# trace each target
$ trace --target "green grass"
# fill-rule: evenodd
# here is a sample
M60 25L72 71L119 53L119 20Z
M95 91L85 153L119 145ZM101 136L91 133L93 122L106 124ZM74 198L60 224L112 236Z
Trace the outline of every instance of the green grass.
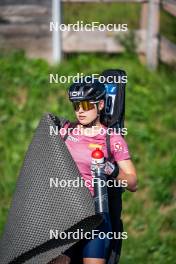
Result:
M176 80L175 69L161 64L157 72L149 72L145 66L141 65L136 57L129 55L112 56L99 54L83 54L67 56L61 64L55 67L50 66L44 61L27 59L23 52L12 52L8 54L1 54L0 59L1 76L0 87L0 153L1 157L0 166L1 175L0 186L0 228L1 234L3 229L14 190L18 174L26 151L36 127L43 113L48 111L73 120L74 116L72 108L66 96L67 84L49 84L48 77L50 72L57 72L61 75L73 75L78 72L89 73L98 73L107 68L120 68L125 69L128 75L128 82L126 92L126 124L129 133L126 139L135 164L137 168L139 180L139 191L135 193L126 192L123 197L125 231L128 231L128 238L124 243L121 264L135 263L160 264L173 264L176 257L176 243L174 230L176 226L176 209L175 205L176 195L175 191L176 185L175 175L176 167L176 159L174 143L176 139L175 133L176 127L175 117L176 113L175 103L176 99L175 86Z
M167 12L163 10L161 11L160 20L160 26L161 34L166 37L171 41L175 43L176 45L176 18Z
M132 30L140 28L141 10L141 4L129 3L64 3L63 8L63 13L64 23L76 23L76 21L81 21L81 20L85 23L89 23L93 21L97 21L106 24L110 23L119 24L128 24L128 28ZM166 37L170 40L176 43L176 21L175 17L166 12L161 8L160 19L160 34Z
M89 23L93 21L97 21L101 23L106 23L104 24L112 23L117 24L122 23L126 24L128 21L128 26L133 29L139 27L140 7L140 5L138 5L126 3L120 4L122 3L100 3L102 4L96 3L65 3L63 7L63 12L64 22L67 23L74 23L77 21L81 21L81 20L85 23Z

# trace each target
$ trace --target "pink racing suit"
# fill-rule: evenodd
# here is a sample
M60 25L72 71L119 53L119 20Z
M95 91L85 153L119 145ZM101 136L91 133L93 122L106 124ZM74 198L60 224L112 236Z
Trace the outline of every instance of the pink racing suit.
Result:
M83 179L87 181L92 182L91 167L91 154L93 150L97 147L101 149L104 153L105 158L107 158L106 133L102 134L100 134L100 133L95 136L89 136L78 134L80 135L76 135L70 132L65 142L69 151L77 165L78 168L81 174ZM128 159L130 158L130 156L127 144L124 139L121 135L113 134L110 137L111 152L113 157L116 162ZM90 184L88 187L92 195L93 195L93 186ZM64 134L62 130L60 130L60 133L63 138ZM105 131L107 131L107 127L104 127ZM65 129L68 126L64 126Z

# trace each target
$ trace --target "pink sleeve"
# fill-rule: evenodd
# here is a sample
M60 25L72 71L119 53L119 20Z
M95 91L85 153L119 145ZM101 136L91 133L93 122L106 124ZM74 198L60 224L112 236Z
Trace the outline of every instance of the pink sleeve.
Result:
M114 135L113 137L112 135L111 144L111 150L114 158L116 162L121 161L126 159L130 159L130 154L128 148L128 146L126 142L122 136L120 135Z

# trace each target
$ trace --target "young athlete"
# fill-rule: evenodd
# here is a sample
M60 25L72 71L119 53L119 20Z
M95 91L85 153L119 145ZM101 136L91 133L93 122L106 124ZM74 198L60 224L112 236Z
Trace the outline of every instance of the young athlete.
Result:
M106 134L107 128L101 123L100 118L101 112L105 105L105 93L106 93L104 85L96 81L97 82L92 82L88 84L84 82L71 85L68 94L69 94L69 98L73 105L77 120L74 124L68 123L64 126L69 132L65 138L65 142L72 156L78 167L83 179L86 181L92 182L91 164L91 154L94 149L98 147L104 152L105 157L107 157ZM131 160L127 144L121 135L115 133L110 136L111 152L113 157L113 161L117 163L119 167L119 172L117 175L113 175L116 172L110 172L108 162L105 168L107 173L111 178L112 174L113 178L121 182L126 180L128 190L134 192L137 188L137 181L135 168ZM107 256L108 248L110 243L107 238L103 239L97 237L93 239L85 242L82 253L83 264L105 264ZM104 221L98 229L106 233L112 230L109 215L107 212L104 216ZM65 255L58 258L53 263L69 264L71 260L71 256L66 251ZM93 186L89 185L89 189L92 195L94 194ZM73 129L68 130L69 126Z

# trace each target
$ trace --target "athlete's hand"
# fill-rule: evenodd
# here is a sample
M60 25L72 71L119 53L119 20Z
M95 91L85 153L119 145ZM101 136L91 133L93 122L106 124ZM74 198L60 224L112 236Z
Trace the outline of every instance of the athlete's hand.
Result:
M108 174L106 175L113 177L111 178L115 178L117 177L119 172L119 168L118 165L112 163L108 161L105 162L105 166L104 168L105 174Z

